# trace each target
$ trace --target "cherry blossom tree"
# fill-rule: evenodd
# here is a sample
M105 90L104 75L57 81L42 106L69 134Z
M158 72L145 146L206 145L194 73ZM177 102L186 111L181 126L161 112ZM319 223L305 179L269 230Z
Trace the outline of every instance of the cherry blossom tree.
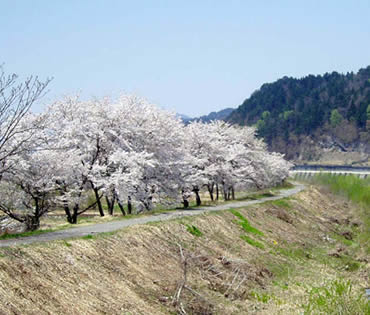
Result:
M18 75L14 74L9 75L5 74L2 66L0 64L0 177L8 168L7 159L18 154L28 145L32 138L34 128L28 125L26 130L22 122L24 118L28 113L32 105L44 94L51 79L47 79L43 82L34 76L30 76L22 82L19 82Z
M180 170L183 166L183 125L174 115L160 109L142 99L125 95L115 102L107 99L84 102L79 101L78 97L68 98L54 104L49 108L48 113L51 122L49 133L53 136L55 149L59 151L65 167L57 181L60 193L60 200L65 210L69 222L76 223L79 215L96 205L103 214L101 202L102 196L105 195L109 211L113 212L114 203L117 202L124 215L123 200L134 203L139 211L142 209L151 210L154 202L176 200L182 179ZM96 201L86 205L88 189L94 190Z
M44 132L45 128L43 117L39 116L28 115L21 123L24 130L36 128L37 132L32 131L32 146L31 144L16 155L8 157L9 168L3 173L3 177L0 183L0 194L1 198L0 205L0 211L6 214L10 217L25 224L27 230L34 230L38 228L40 223L40 219L43 215L52 210L53 202L53 196L56 191L55 179L61 170L58 168L56 152L50 150L46 140L47 138ZM29 124L30 128L25 127Z
M77 217L81 214L97 205L100 215L104 215L101 199L103 196L103 185L100 178L107 168L106 162L109 148L109 140L106 132L108 123L104 109L106 102L97 100L86 102L81 102L77 96L66 98L50 106L47 113L48 114L50 123L49 132L52 136L51 142L53 143L54 148L59 154L59 160L63 162L64 168L56 181L59 189L60 196L59 200L65 211L69 223L77 223ZM87 190L93 190L95 197L95 201L89 203Z
M182 184L181 170L184 166L184 146L183 125L175 115L160 109L141 98L130 95L124 95L110 108L111 120L116 129L113 129L115 140L115 153L111 158L111 165L115 165L116 170L111 177L114 189L121 200L130 200L135 203L139 210L151 210L154 202L164 203L178 198L179 189Z
M200 122L191 123L187 126L189 153L188 162L192 167L192 172L186 176L189 182L193 183L193 187L206 186L210 194L211 200L213 200L213 190L216 185L217 200L219 187L222 187L224 198L226 200L234 197L234 187L244 188L252 185L260 189L270 185L274 185L280 180L288 176L288 172L290 165L278 154L272 154L267 152L265 143L255 137L255 129L251 127L246 127L234 126L224 122L216 121L209 124L204 124ZM200 200L196 203L200 205Z
M193 122L186 127L187 149L186 162L189 166L184 176L191 190L195 193L197 205L201 204L199 193L200 188L207 186L209 192L212 200L213 200L213 186L218 183L218 173L220 170L220 165L223 163L225 154L227 154L227 150L225 146L225 140L222 136L221 130L224 123L216 121L208 124L200 122Z
M208 124L193 122L186 126L173 114L160 109L147 101L132 95L124 95L115 101L108 98L81 101L78 96L67 97L51 105L45 113L20 121L17 125L22 132L12 136L8 143L21 143L19 139L32 139L28 146L6 157L8 169L3 171L3 179L0 183L0 194L3 198L0 210L17 220L26 223L30 229L38 228L40 216L56 207L63 207L68 222L75 224L81 214L97 206L100 216L104 215L103 199L105 200L109 214L113 214L116 203L124 215L131 213L133 206L138 212L152 209L158 203L164 205L182 201L186 208L189 204L190 193L194 193L197 205L201 205L200 190L206 187L213 201L215 188L217 200L221 188L225 201L234 197L235 189L245 189L251 186L262 188L277 184L287 177L290 164L286 162L280 154L267 152L265 143L255 137L255 128L234 126L224 122L215 121Z

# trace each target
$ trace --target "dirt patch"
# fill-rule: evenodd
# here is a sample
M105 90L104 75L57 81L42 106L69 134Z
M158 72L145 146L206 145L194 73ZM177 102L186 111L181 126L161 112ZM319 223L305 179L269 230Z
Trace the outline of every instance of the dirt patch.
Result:
M345 239L349 240L353 240L353 235L351 231L345 231L339 234L342 235Z
M274 207L267 210L266 213L272 215L285 222L291 224L294 222L292 218L287 212L287 211L281 208L275 207Z

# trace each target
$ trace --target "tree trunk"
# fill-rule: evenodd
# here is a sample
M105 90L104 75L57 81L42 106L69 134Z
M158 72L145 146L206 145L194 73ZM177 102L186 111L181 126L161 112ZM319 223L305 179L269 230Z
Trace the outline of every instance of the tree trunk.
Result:
M99 196L99 191L98 189L94 187L93 189L95 196L98 207L98 210L101 217L105 216L104 215L104 211L102 206L101 199Z
M119 208L123 216L127 215L126 214L126 212L125 211L122 203L118 196L118 195L115 189L113 191L114 198L117 202Z
M235 200L235 193L234 186L231 187L232 199Z
M71 218L71 222L69 223L73 224L77 224L77 219L78 215L79 205L77 204L76 203L73 209L73 213Z
M71 221L70 223L73 224L77 224L77 219L78 215L74 213L72 216Z
M68 206L65 206L64 208L67 218L67 222L71 224L72 224L72 216L70 210Z
M109 210L109 214L112 215L114 214L114 210L115 200L114 196L113 196L110 206Z
M111 203L108 196L105 196L107 206L108 210L108 214L110 212L111 204Z
M214 192L214 183L210 184L207 184L208 191L210 195L211 201L214 201L213 190Z
M219 198L219 187L217 183L216 185L216 199L218 202Z
M153 209L152 198L152 196L148 197L148 198L143 200L142 202L146 210L149 211Z
M199 188L198 186L194 186L193 189L194 194L195 192L196 198L196 205L199 206L201 205L201 200L199 194Z
M122 204L120 200L117 200L117 203L121 211L123 216L126 216L126 213Z
M27 215L25 218L24 222L26 226L27 231L34 231L38 229L40 225L40 217L38 216Z
M24 222L26 226L26 230L29 231L34 231L38 229L40 225L40 202L39 198L32 195L34 202L34 204L35 210L33 215L26 215L25 218Z
M132 207L131 198L132 197L128 196L127 207L128 205L128 214L132 214Z
M185 189L183 187L182 192L182 196L184 209L188 208L189 206L189 200L188 202L189 195Z
M228 198L227 194L227 190L225 184L223 184L223 189L224 201L227 201L228 200L227 196Z
M72 217L70 209L67 201L64 200L63 203L63 207L67 218L67 222L70 223L72 223ZM65 190L64 192L63 187L61 187L60 190L60 195L63 196L65 195Z
M108 211L109 215L113 215L114 213L114 212L115 196L113 196L111 200L110 200L108 196L106 196L106 202L108 207Z

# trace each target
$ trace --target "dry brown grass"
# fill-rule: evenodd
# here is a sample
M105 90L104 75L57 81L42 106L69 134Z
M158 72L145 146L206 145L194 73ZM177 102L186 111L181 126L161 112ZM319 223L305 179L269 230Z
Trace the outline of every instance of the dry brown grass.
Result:
M305 300L307 288L341 276L355 280L357 287L366 286L368 262L363 261L359 269L349 273L337 258L328 256L328 252L342 245L349 251L355 250L343 243L341 238L334 239L332 235L350 226L351 222L358 219L356 209L348 203L334 198L329 194L311 188L288 201L289 207L271 203L250 207L239 212L249 220L251 225L264 232L264 236L249 235L264 244L264 249L253 247L239 237L246 232L236 223L237 217L227 211L167 222L131 227L116 233L85 239L58 241L25 247L0 249L0 314L171 314L181 311L179 304L189 314L297 314ZM177 304L173 298L183 278L184 267L180 252L180 247L187 258L187 276L186 285L191 289L183 291ZM193 224L204 234L200 238L188 232L185 224ZM332 242L324 239L329 235ZM342 224L335 223L334 218ZM287 216L292 220L284 220Z

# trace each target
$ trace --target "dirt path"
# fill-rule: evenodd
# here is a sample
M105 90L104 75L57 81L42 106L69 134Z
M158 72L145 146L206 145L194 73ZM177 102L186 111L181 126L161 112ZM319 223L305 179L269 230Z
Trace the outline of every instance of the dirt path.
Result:
M277 196L262 198L258 200L232 202L220 205L194 209L174 211L166 213L157 214L130 219L97 224L86 226L73 228L26 237L6 240L0 240L0 247L3 247L29 244L37 242L43 242L85 236L105 232L109 232L125 228L133 225L144 224L151 222L163 221L189 216L197 215L212 211L226 210L232 208L244 207L245 206L262 203L268 201L276 200L296 194L304 189L304 185L300 184L296 184L293 188L280 191Z

